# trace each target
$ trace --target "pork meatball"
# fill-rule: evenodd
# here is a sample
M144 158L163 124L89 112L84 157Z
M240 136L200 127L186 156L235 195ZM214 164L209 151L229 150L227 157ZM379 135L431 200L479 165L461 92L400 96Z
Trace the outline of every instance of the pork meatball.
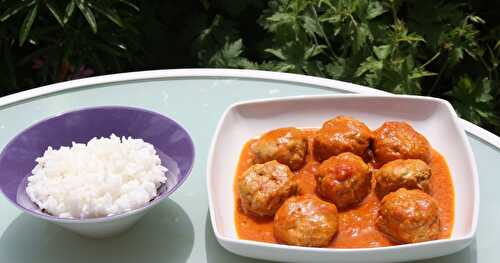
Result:
M420 159L429 164L431 157L431 148L425 137L413 129L408 123L402 122L385 122L382 126L375 130L374 135L373 148L374 156L377 162L384 164L390 161L398 159Z
M313 144L313 150L315 158L319 161L322 161L344 152L351 152L360 156L364 156L368 149L372 138L372 134L369 128L363 123L357 120L347 116L339 116L331 120L326 121L320 130L318 130L314 137Z
M275 160L290 167L291 170L299 170L304 164L307 151L307 140L303 133L298 129L288 127L290 128L282 128L270 131L265 134L258 140L251 145L250 148L255 157L255 163L264 163L273 160Z
M297 186L294 175L288 167L275 161L271 161L263 164L255 164L245 171L240 178L238 185L241 207L244 212L248 214L264 217L269 216L273 216L278 209L287 198L295 194L297 190Z
M350 153L343 153L341 154L330 158L321 164L315 176L317 184L316 189L317 193L324 199L333 203L340 209L347 208L361 203L371 190L371 172L369 166L357 155Z
M375 179L376 181L375 190L380 199L389 193L397 190L400 188L405 188L409 190L414 189L418 189L428 193L430 192L430 186L431 168L423 161L416 159L403 160L399 159L387 163L375 172Z
M313 247L318 247L327 246L337 231L338 225L338 216L336 207L332 204L324 201L312 195L306 195L289 198L280 208L274 218L274 236L278 242L290 245Z
M401 243L415 243L438 239L440 232L440 225L437 204L433 198L427 194L419 190L408 190L404 188L400 189L385 196L382 200L376 223L377 227L390 238L395 241Z

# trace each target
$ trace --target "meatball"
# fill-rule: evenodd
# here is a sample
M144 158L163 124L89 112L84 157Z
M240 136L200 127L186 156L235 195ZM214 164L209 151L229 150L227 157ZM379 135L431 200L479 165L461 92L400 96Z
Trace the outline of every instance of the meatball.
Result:
M279 243L284 243L290 245L313 247L318 247L327 246L337 231L338 225L338 216L336 207L332 204L324 201L312 195L305 195L289 198L280 208L274 218L274 236Z
M375 172L375 179L376 181L375 190L380 199L389 193L397 190L400 188L405 188L409 190L414 189L418 189L428 193L430 192L430 186L431 168L423 161L416 159L402 160L400 159L389 162L382 166L379 170Z
M431 148L425 137L413 129L408 123L402 122L386 122L374 132L373 150L376 161L382 164L398 159L420 159L429 164L431 157Z
M276 160L279 162L288 166L293 170L299 170L304 164L307 151L307 140L303 133L299 129L288 127L290 128L282 128L270 131L266 133L258 140L251 145L250 148L255 157L255 163L264 163L272 160Z
M325 161L320 165L315 177L316 177L317 186L316 190L319 195L326 200L334 203L340 210L361 203L371 190L371 172L369 166L358 156L351 153L343 153L339 155L332 157Z
M294 175L288 167L275 161L271 161L263 164L256 164L247 169L241 176L238 185L239 194L243 211L248 214L264 217L274 215L276 211L287 198L295 194L297 190L297 186Z
M403 243L414 243L438 239L440 232L440 225L437 204L433 198L427 194L419 190L408 190L401 187L398 191L390 193L383 198L376 222L377 227L384 233L396 242Z
M345 152L351 152L360 156L364 156L368 150L372 136L370 129L363 123L348 116L339 116L331 120L326 121L323 125L321 129L318 130L314 137L313 144L313 150L315 158L319 161L323 161L335 155Z

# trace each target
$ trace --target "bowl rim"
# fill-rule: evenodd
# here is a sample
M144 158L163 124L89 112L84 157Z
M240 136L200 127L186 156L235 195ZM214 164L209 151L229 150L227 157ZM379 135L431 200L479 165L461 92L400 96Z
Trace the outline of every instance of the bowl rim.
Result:
M229 105L224 111L220 118L211 142L206 170L206 183L209 205L210 217L213 230L217 239L221 244L225 242L247 246L252 246L262 248L272 248L308 252L336 253L335 252L351 253L368 252L397 250L407 248L414 248L456 242L471 242L476 234L478 223L480 199L480 194L479 179L476 162L471 147L464 130L459 123L459 117L449 102L443 99L438 98L413 95L398 95L392 94L388 95L370 94L333 94L329 95L305 95L258 99L241 101ZM428 101L443 105L451 115L453 125L458 130L460 139L463 143L465 147L467 160L471 165L472 171L472 181L474 189L473 213L470 231L464 235L459 237L435 240L418 243L404 244L395 246L366 248L335 248L305 247L263 242L230 237L224 235L220 232L215 219L215 210L212 189L212 169L217 139L228 114L240 106L255 104L279 102L304 100L327 99L341 99L343 98L347 99L356 98L382 98L394 100L403 99Z
M79 224L86 223L92 223L107 222L123 218L140 213L155 206L173 193L185 182L192 172L196 158L196 151L193 140L189 132L185 127L175 120L160 113L150 110L142 108L118 105L107 105L101 106L82 107L67 111L44 118L30 125L19 132L13 137L9 141L3 148L0 154L0 160L2 160L6 154L5 150L10 147L12 143L20 137L24 133L42 123L59 118L62 118L68 115L80 112L98 110L128 110L141 112L157 116L173 123L179 127L184 132L188 135L189 141L188 146L193 153L193 156L189 167L186 172L186 175L180 180L170 189L159 195L142 207L119 214L108 216L93 218L63 218L47 214L38 213L24 207L8 198L2 186L0 184L0 191L6 199L24 212L28 213L36 217L47 220L59 223Z

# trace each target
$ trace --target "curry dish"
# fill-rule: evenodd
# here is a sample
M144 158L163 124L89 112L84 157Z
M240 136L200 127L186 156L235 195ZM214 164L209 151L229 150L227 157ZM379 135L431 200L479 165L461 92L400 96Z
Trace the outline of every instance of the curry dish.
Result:
M269 131L258 138L249 140L242 150L234 181L235 211L235 222L238 235L241 239L300 246L340 248L360 248L379 247L449 238L453 227L454 203L454 191L451 177L444 157L431 147L426 138L404 122L386 122L373 131L360 121L347 116L339 116L325 122L320 129L301 129L289 127Z

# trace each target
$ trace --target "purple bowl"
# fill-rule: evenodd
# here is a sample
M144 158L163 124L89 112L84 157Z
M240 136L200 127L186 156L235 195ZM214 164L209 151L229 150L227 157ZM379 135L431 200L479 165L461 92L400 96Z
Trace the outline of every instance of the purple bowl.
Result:
M107 237L123 231L131 226L148 210L175 191L186 179L190 173L193 165L195 155L193 142L187 131L179 124L173 120L155 112L137 108L117 106L88 108L72 111L38 122L20 133L9 142L0 154L0 189L7 199L22 210L32 215L58 224L85 236L96 237ZM94 137L108 137L113 133L118 136L140 138L154 146L161 159L162 165L168 168L167 177L167 183L160 187L158 196L144 207L118 215L91 219L64 219L44 213L29 199L25 191L27 178L36 164L35 159L43 155L44 151L50 146L55 149L64 146L71 146L71 142L85 143Z

